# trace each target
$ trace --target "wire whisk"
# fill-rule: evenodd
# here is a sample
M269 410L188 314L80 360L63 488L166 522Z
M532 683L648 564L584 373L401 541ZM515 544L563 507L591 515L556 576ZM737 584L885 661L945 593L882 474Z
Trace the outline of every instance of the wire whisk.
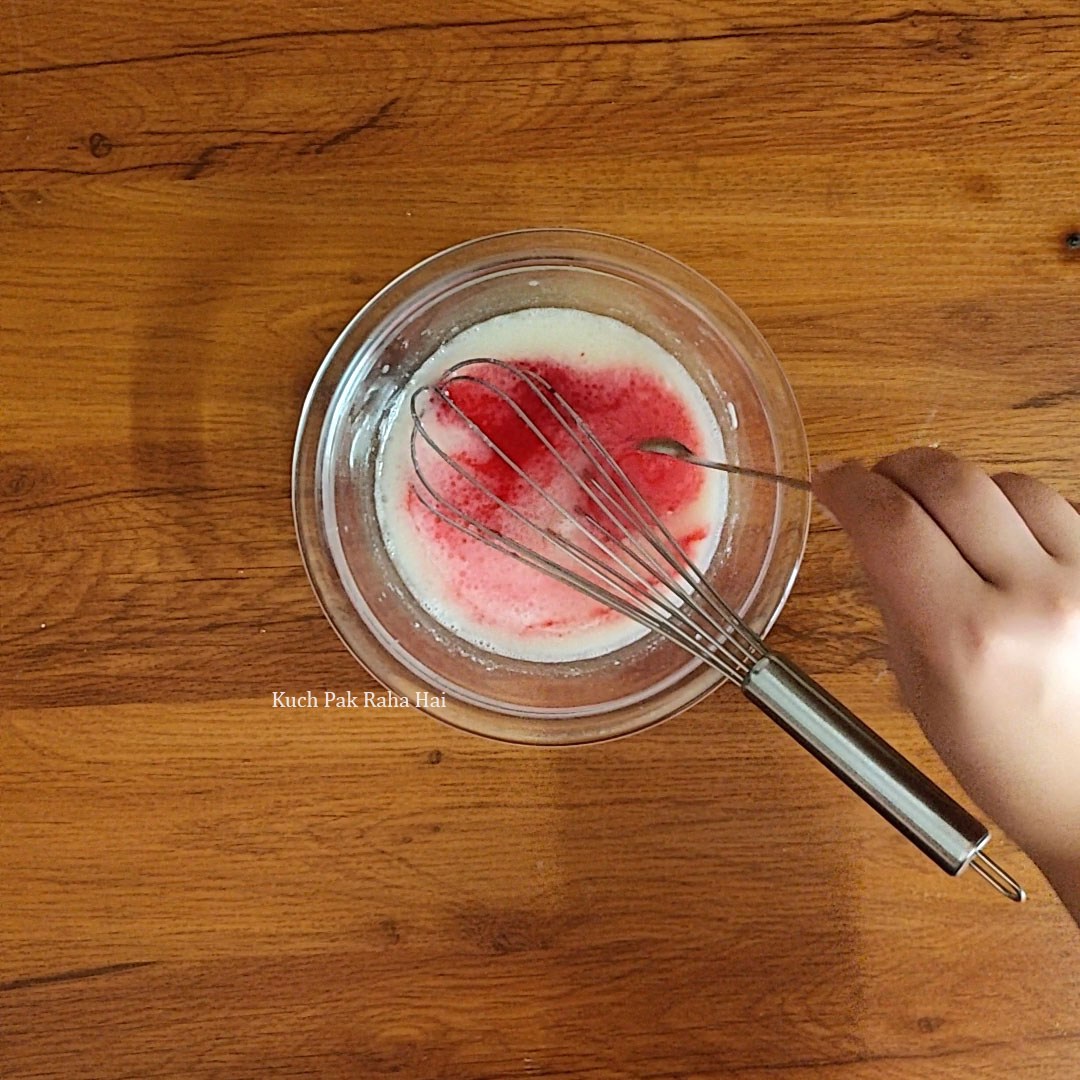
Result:
M413 425L410 442L416 496L430 513L474 539L571 587L661 635L722 674L943 869L954 876L970 866L1004 895L1018 902L1026 897L1021 886L983 851L991 835L983 825L792 662L771 651L721 595L581 416L548 380L524 367L488 357L456 363L434 384L417 388L409 402ZM498 431L484 428L459 401L471 395L497 402L502 415ZM544 468L525 468L504 436L508 424L531 445L530 462L542 461ZM497 468L480 468L480 461L493 462ZM459 433L454 440L445 437L451 428Z

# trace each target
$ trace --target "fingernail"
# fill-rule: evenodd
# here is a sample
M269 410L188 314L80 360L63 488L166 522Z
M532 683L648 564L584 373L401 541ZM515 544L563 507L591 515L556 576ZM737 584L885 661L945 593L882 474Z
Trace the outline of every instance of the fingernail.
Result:
M839 521L827 506L819 499L816 503L817 508L830 523L839 526Z
M824 477L842 465L843 461L830 457L823 457L817 463L813 470L813 480ZM827 520L835 525L839 525L837 518L820 498L820 492L815 491L819 497L815 500L815 504Z

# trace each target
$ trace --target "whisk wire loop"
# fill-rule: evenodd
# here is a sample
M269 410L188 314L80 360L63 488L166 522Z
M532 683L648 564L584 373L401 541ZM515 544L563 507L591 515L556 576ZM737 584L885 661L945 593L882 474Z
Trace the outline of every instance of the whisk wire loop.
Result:
M527 530L543 538L608 585L601 597L596 582L578 573L568 583L642 623L644 613L653 618L649 624L733 679L741 680L763 653L762 644L711 586L614 459L560 394L542 377L495 359L467 360L449 369L439 384L418 388L410 403L413 425L410 450L415 475L431 500L440 505L441 511L422 498L424 505L443 520L479 540L550 574L557 567L566 575L569 568L483 524L447 499L428 479L415 447L417 436L458 475ZM514 461L451 397L453 383L468 383L499 399L554 459L560 470L596 509L591 513L574 513ZM539 525L501 497L472 470L446 451L426 428L421 398L429 394L451 410L461 425L533 491L579 536L579 543ZM471 366L492 366L506 371L529 388L591 467L587 475L573 465L515 399L489 380L461 370Z

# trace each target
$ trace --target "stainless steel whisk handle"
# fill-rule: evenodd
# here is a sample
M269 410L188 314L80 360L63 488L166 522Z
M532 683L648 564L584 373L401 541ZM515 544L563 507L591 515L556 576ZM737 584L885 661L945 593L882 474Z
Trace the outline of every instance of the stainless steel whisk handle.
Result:
M986 827L816 682L785 658L771 653L754 664L741 687L745 695L947 873L955 876L970 866L1011 900L1020 901L1026 898L1022 887L982 851L991 837Z

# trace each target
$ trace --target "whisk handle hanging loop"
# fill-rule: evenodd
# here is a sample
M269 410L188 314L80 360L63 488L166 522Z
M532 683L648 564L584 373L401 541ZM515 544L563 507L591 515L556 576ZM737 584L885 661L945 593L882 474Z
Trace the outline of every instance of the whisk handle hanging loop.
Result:
M957 875L972 864L984 876L984 862L999 870L981 851L991 835L981 823L829 693L787 659L771 653L755 663L742 685L743 693L948 874ZM1005 874L1006 881L994 886L1016 901L1023 898L1023 890Z

